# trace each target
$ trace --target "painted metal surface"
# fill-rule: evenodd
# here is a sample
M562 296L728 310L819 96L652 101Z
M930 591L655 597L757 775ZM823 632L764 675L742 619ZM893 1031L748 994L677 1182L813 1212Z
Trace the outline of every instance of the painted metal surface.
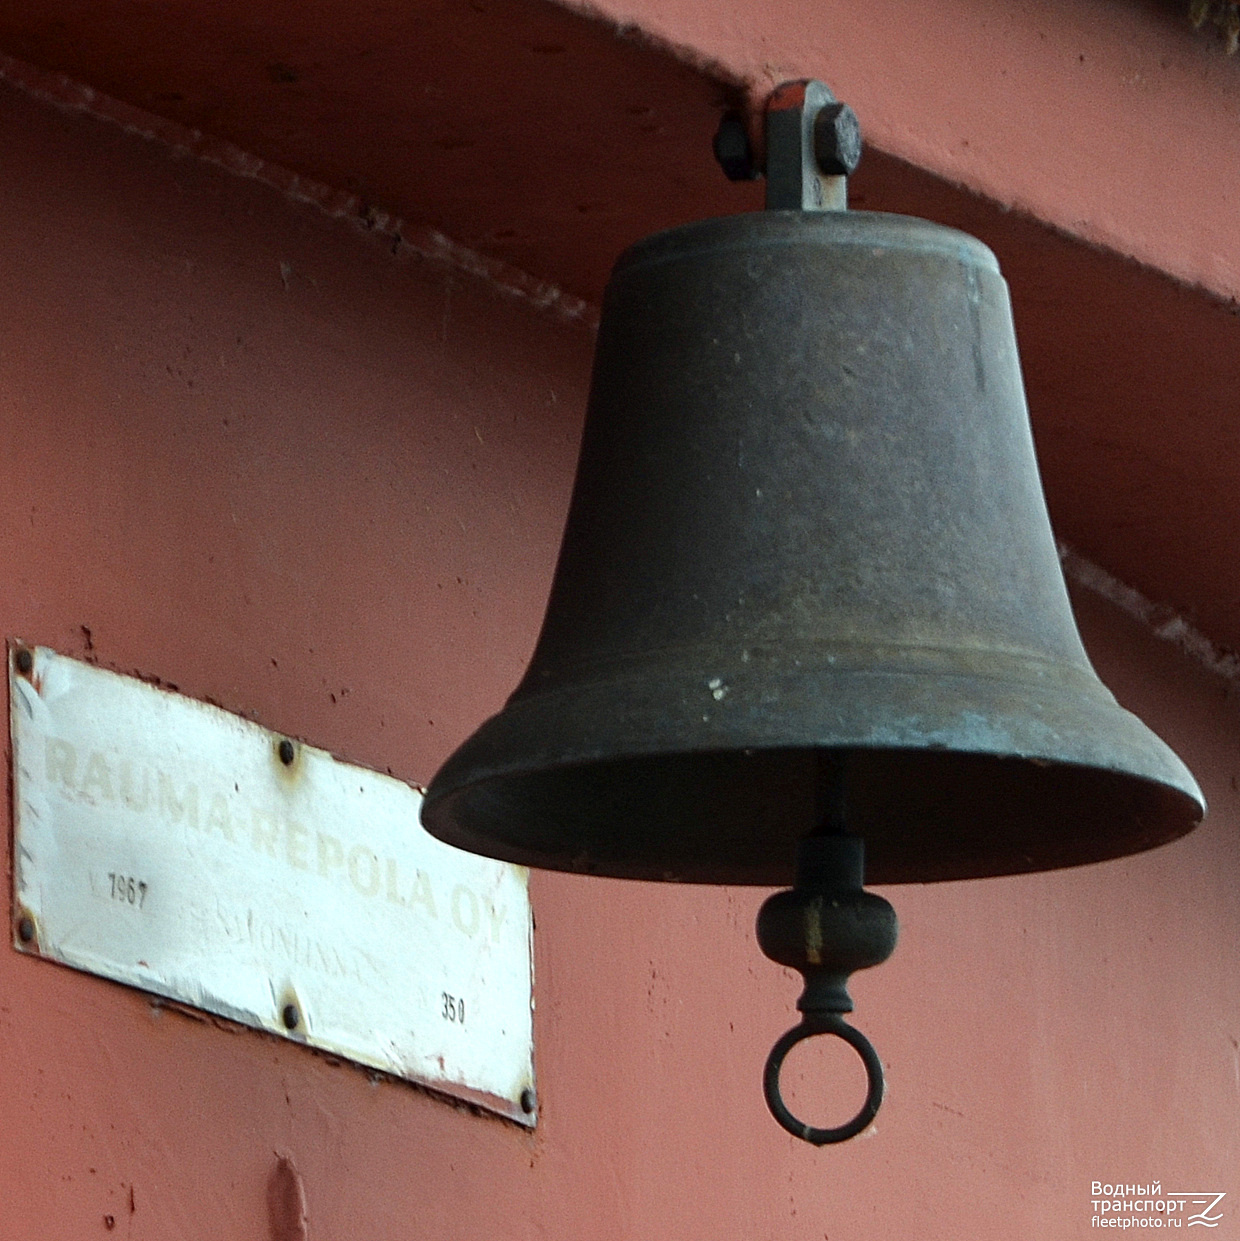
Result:
M433 1237L438 1241L717 1241L721 1238L1079 1241L1090 1229L1092 1181L1161 1176L1167 1189L1237 1189L1236 977L1240 967L1240 794L1229 783L1240 744L1236 697L1115 609L1092 597L1075 601L1091 659L1122 702L1168 738L1200 774L1213 814L1177 845L1112 864L947 888L908 886L898 895L905 939L888 965L854 977L852 989L892 1082L873 1134L823 1155L786 1136L768 1118L754 1076L793 1012L799 981L765 962L752 938L762 891L608 881L535 871L539 1126L532 1132L239 1026L235 1035L147 1001L146 994L9 948L0 954L0 1236L6 1241L288 1240L305 1218L310 1241ZM510 688L533 647L564 522L589 374L591 337L460 275L391 254L384 238L319 219L260 185L0 89L5 158L0 243L4 264L0 500L7 540L0 595L3 631L122 669L139 668L376 769L429 773ZM1194 485L1147 495L1168 517L1202 523L1201 477L1167 454L1193 415L1138 395L1143 369L1080 352L1074 376L1163 434L1159 472ZM836 1124L864 1089L852 1049L825 1037L790 1052L783 1077L789 1104L812 1123ZM1057 418L1074 426L1079 502L1112 514L1139 555L1149 546L1091 449L1118 424L1063 405ZM1193 351L1158 355L1183 382L1234 379L1240 354L1208 330ZM1043 311L1044 332L1083 316L1110 340L1132 324L1099 296L1097 279ZM1117 308L1138 306L1150 291L1136 267ZM1064 265L1057 251L1033 251L1025 272ZM1022 345L1037 316L1017 313ZM1125 359L1149 342L1125 334ZM1229 585L1213 562L1219 607ZM1218 550L1221 527L1199 529Z
M531 924L526 871L459 852L429 837L419 826L421 793L400 781L344 762L214 706L39 648L17 646L9 659L15 829L15 940L17 947L460 1096L531 1125L533 1120Z

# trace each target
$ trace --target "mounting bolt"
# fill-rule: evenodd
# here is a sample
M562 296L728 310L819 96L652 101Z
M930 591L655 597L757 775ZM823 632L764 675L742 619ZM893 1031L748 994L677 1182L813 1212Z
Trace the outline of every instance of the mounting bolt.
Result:
M814 153L819 168L825 176L847 176L852 174L858 165L862 154L862 137L858 119L854 111L846 104L837 102L824 105L814 118Z
M282 764L286 766L292 765L295 757L295 747L291 740L284 738L279 742L278 749L278 756Z
M810 79L786 82L775 88L766 100L765 139L766 210L837 211L847 210L847 174L856 164L860 154L860 131L853 111L840 103L822 81Z
M296 1029L300 1022L300 1015L296 1004L289 1003L284 1006L281 1015L284 1026L290 1031Z
M730 181L744 181L757 179L760 174L754 164L752 146L744 119L739 113L729 112L724 115L714 137L713 148L716 159Z
M18 923L17 932L19 940L26 945L34 941L35 935L35 929L33 921L29 916L22 916Z
M28 649L23 647L18 649L15 654L15 667L19 674L24 675L29 675L33 668L33 653Z
M534 1090L528 1087L522 1090L520 1097L520 1105L523 1112L527 1114L533 1114L536 1104L536 1098Z

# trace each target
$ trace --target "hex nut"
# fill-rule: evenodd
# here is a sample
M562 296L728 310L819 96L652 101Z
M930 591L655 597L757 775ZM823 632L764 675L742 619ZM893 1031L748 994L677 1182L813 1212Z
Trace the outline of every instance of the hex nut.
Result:
M713 140L713 148L716 159L730 181L744 181L756 179L760 174L754 165L752 148L744 118L737 113L727 113L722 118Z
M851 175L858 165L862 154L862 137L858 119L854 111L846 104L832 103L821 108L814 119L814 150L819 169L824 175L841 176Z

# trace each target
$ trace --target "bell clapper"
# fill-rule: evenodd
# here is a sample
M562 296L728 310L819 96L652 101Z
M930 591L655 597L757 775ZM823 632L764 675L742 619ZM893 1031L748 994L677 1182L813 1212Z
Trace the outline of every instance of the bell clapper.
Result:
M806 984L797 1004L803 1020L777 1040L768 1057L764 1073L764 1091L768 1106L778 1123L795 1136L818 1146L844 1141L863 1131L872 1121L882 1101L884 1089L882 1064L867 1038L842 1018L854 1008L846 987L849 974L884 962L895 948L898 927L894 908L884 899L863 889L864 843L858 836L835 833L808 836L799 843L795 887L772 895L759 910L756 933L763 953L778 963L799 970ZM785 1057L797 1043L819 1034L831 1034L849 1043L859 1053L867 1072L868 1088L865 1104L852 1120L835 1128L817 1128L795 1118L784 1102L780 1089L780 1074Z
M845 983L853 971L883 962L894 949L897 930L895 912L887 901L863 890L863 841L846 833L845 753L821 755L819 833L800 842L795 887L769 898L758 915L758 938L765 955L802 973L806 986L797 1004L803 1020L778 1040L768 1056L763 1077L765 1098L774 1117L785 1129L815 1146L842 1142L866 1129L883 1101L884 1083L881 1061L866 1037L842 1018L854 1008ZM818 80L786 82L767 98L765 118L765 209L808 212L847 211L847 178L859 164L863 145L856 114ZM869 1086L864 1106L850 1122L834 1128L816 1128L795 1118L781 1097L780 1076L785 1057L798 1042L820 1034L834 1035L854 1046L865 1066ZM737 173L757 174L748 144L737 138L737 120L725 118L716 141L716 154L729 177L742 179Z

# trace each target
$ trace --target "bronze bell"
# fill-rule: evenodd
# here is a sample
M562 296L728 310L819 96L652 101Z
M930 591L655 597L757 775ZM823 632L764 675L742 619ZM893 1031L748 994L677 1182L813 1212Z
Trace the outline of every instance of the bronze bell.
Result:
M919 219L838 209L850 160L830 162L848 142L848 116L820 83L794 83L775 92L767 116L768 211L691 223L637 242L617 262L605 295L579 470L545 623L527 673L505 707L460 747L429 785L423 823L448 844L526 865L641 879L778 886L800 876L792 936L798 938L813 892L860 891L861 840L870 882L895 883L971 878L1076 865L1144 850L1187 833L1203 816L1202 793L1178 757L1108 693L1091 668L1075 628L1038 478L1006 285L990 250L972 237ZM808 1032L841 1033L849 965L825 1009L802 997ZM763 949L813 977L805 943L779 944L778 917L764 910ZM825 878L820 847L801 841L861 837ZM837 1141L841 1130L815 1130L779 1119L813 1141ZM873 932L890 953L895 917Z

